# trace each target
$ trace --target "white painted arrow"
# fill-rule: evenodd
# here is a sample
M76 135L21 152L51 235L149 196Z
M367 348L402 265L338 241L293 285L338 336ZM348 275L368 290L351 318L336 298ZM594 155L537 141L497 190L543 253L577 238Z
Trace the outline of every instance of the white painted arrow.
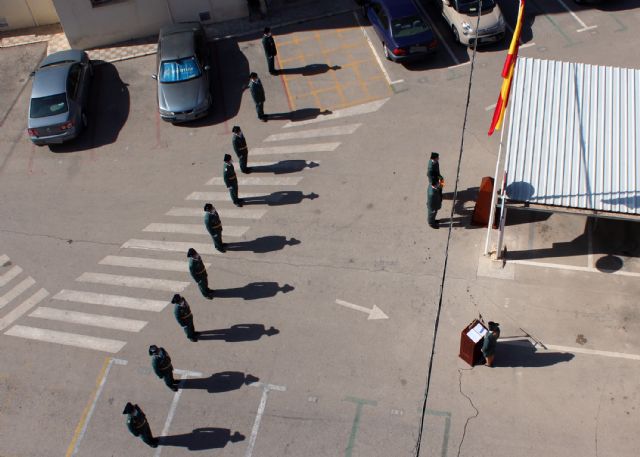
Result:
M384 319L388 319L388 316L380 309L375 304L371 310L362 306L356 305L336 298L335 302L340 305L348 308L363 312L369 314L368 320Z

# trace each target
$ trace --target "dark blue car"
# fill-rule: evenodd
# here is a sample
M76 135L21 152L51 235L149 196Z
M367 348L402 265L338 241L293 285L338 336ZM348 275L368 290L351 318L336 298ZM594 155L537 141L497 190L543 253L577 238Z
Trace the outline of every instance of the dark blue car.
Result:
M387 59L400 62L419 59L436 51L438 47L438 42L431 27L415 6L412 0L373 0L367 2L365 7L368 18L382 43L384 55Z

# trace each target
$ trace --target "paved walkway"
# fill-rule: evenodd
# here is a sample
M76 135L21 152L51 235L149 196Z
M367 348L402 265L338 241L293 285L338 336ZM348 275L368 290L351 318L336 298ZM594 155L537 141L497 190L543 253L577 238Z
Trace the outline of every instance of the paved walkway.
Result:
M252 21L247 18L242 18L213 24L205 25L207 35L210 40L244 36L259 33L268 25L275 28L342 13L356 8L355 2L346 2L339 0L312 1L308 0L271 0L271 5L264 18ZM56 24L0 33L0 48L24 45L39 42L48 42L47 54L71 48L60 24ZM157 36L151 36L146 38L133 40L104 47L89 49L87 51L91 59L112 62L134 58L155 53L157 48Z

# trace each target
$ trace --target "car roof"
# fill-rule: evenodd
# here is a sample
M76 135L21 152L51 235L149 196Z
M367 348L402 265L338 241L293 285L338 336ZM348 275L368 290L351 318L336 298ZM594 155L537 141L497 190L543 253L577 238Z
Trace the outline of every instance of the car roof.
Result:
M74 62L70 62L39 69L36 72L33 79L32 90L32 98L36 98L58 94L66 92L66 82L70 67L72 66Z
M176 24L161 28L159 39L161 43L161 51L160 60L174 60L194 55L194 43L193 34L202 28L196 21L191 23L184 23Z
M39 68L50 65L60 62L70 61L75 62L81 62L84 51L75 49L68 50L57 52L47 56L42 61L39 66Z
M376 0L384 6L391 18L399 18L414 15L419 13L417 9L412 0Z

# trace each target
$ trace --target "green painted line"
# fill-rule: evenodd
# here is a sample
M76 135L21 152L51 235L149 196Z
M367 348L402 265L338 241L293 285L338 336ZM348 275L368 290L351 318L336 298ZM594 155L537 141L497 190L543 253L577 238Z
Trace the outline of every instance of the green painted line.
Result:
M446 411L440 411L428 409L425 410L426 414L436 416L440 416L451 417L451 413Z
M614 32L621 32L627 30L627 28L624 23L621 22L614 14L610 13L608 14L622 27L619 29L614 30Z
M347 447L345 450L345 457L351 457L352 455L354 445L356 436L359 426L361 413L363 405L367 405L376 406L377 402L375 401L363 399L348 396L343 399L346 401L356 403L356 412L353 423L351 433Z

